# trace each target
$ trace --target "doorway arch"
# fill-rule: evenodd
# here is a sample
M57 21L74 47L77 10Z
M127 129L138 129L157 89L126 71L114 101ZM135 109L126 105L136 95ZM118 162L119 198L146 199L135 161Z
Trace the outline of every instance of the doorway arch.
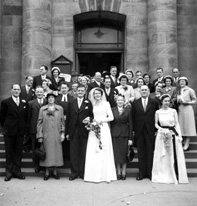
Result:
M124 66L125 30L125 26L126 16L122 14L114 12L106 11L102 11L93 11L81 13L74 16L75 36L74 50L75 52L75 65L76 73L80 73L85 75L89 74L89 75L93 76L96 71L109 71L111 66L117 66L119 72L124 70Z

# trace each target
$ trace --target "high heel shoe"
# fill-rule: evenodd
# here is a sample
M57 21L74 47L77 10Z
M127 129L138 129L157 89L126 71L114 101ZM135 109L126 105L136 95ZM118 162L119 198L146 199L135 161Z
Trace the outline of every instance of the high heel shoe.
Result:
M122 175L121 174L117 174L117 180L121 180L122 179Z
M125 180L126 180L126 174L121 176L123 177L120 179Z
M44 177L44 181L47 181L49 179L50 175L48 174L47 176L45 173Z
M61 177L57 174L52 174L52 177L55 179L59 180L60 178Z
M183 149L184 151L185 152L190 150L190 149L189 145L187 149Z

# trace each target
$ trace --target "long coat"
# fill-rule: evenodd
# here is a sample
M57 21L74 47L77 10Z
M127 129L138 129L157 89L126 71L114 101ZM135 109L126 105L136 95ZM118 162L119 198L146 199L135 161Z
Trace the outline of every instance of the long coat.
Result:
M56 166L62 166L63 164L63 157L61 139L61 132L63 131L64 125L63 113L63 109L60 105L55 105L55 110L53 114L54 115L49 115L48 112L48 105L41 107L39 114L37 125L37 138L43 138L43 140L46 152L46 158L44 161L40 161L40 165L43 166L49 167Z

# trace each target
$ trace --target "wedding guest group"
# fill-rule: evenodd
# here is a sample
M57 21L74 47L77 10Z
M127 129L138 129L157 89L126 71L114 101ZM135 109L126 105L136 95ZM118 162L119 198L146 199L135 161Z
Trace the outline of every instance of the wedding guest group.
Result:
M26 179L21 170L21 161L25 140L29 139L31 147L33 164L35 173L44 172L44 180L46 181L52 177L58 180L60 176L58 172L58 167L63 167L66 161L70 161L70 169L69 180L73 181L79 177L86 182L100 183L127 179L128 147L136 147L139 172L135 180L140 181L147 178L156 183L188 183L187 172L185 163L184 152L190 151L190 138L196 138L196 126L194 110L192 106L197 102L194 89L189 86L189 81L187 77L182 77L178 68L172 68L172 74L166 74L164 68L160 67L155 69L155 77L139 70L135 71L128 67L124 73L116 66L110 66L108 71L97 70L92 78L87 74L72 75L70 82L61 77L61 69L54 66L49 73L48 66L42 65L38 69L39 76L26 76L25 85L13 84L11 91L11 97L2 101L0 111L0 121L3 131L6 155L6 174L5 181L9 181L13 178ZM34 154L37 148L43 148L43 144L46 152L46 160L40 160ZM47 75L51 72L51 77Z

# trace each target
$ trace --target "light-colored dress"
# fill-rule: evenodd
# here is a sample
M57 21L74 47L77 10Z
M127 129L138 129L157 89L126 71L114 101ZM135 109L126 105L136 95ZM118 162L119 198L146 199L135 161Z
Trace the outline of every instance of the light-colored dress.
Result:
M44 161L40 161L40 166L48 167L59 166L63 166L63 155L62 151L61 134L62 130L63 132L64 124L63 109L60 105L55 105L55 110L53 114L49 114L48 109L48 105L41 107L39 114L37 125L37 138L38 138L42 137L46 152L46 158Z
M98 121L103 121L103 123L101 127L101 135L102 149L99 148L99 141L95 135L94 131L90 131L89 134L86 153L85 170L84 181L93 182L100 182L104 181L109 182L117 179L116 175L116 171L115 167L113 149L112 144L112 140L110 131L109 122L113 120L113 115L111 110L110 105L107 101L103 101L98 105L94 105L93 110L94 115L94 119Z
M192 105L185 105L181 104L178 108L178 117L180 125L182 136L196 136L196 131L195 118L193 109ZM181 90L181 94L177 95L177 101L180 99L185 102L191 103L196 103L196 96L195 91L191 88L187 86Z
M177 161L178 173L178 181L175 173L174 164L174 153L173 142L171 138L168 143L169 146L166 147L166 143L164 143L164 139L162 139L162 134L167 130L169 133L169 129L160 129L159 128L156 138L154 156L153 162L152 175L152 182L161 183L173 183L177 184L178 182L181 183L188 183L187 173L186 169L185 160L184 154L181 141L182 139L180 129L180 127L178 123L178 119L176 110L171 108L166 109L168 110L162 110L164 109L157 110L155 115L157 115L161 127L168 126L166 127L171 127L175 126L175 130L176 130L178 134L175 138L176 157Z
M141 98L140 88L138 87L134 89L134 94L135 100L136 100L140 98Z
M118 85L120 86L115 87L118 91L118 93L124 95L125 96L125 100L128 101L129 101L133 102L134 100L134 90L132 86L128 85L127 84L124 88L122 85Z

